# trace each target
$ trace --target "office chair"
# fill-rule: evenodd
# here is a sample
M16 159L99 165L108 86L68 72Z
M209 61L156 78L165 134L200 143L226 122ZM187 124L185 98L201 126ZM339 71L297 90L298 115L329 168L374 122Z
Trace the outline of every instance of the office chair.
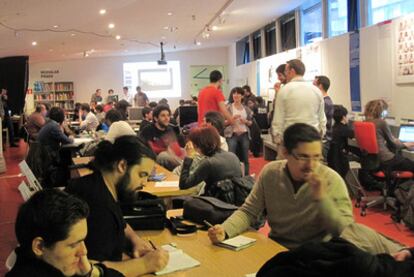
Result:
M390 197L389 193L391 188L402 179L408 179L413 177L413 173L408 171L391 171L385 168L384 169L380 168L380 163L378 155L379 149L377 142L376 129L374 122L354 122L354 127L355 137L362 154L361 155L361 168L370 171L372 175L378 179L385 181L385 183L382 189L382 194L379 196L366 196L361 191L356 203L356 207L361 207L360 214L365 217L367 208L383 204L384 210L389 206L395 209L397 208L395 197Z

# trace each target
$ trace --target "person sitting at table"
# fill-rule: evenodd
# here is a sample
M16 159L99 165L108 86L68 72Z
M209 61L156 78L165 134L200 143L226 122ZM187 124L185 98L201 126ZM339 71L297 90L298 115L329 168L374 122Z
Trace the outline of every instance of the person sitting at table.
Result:
M372 100L367 103L365 107L365 115L366 121L373 122L376 128L377 142L379 150L378 156L379 156L381 167L393 171L409 171L414 172L414 161L411 160L402 156L398 151L404 148L414 147L414 142L402 142L392 135L389 125L384 119L387 115L388 104L382 99Z
M144 186L155 164L155 156L149 147L136 136L124 136L118 138L112 143L105 140L99 143L95 153L93 164L96 169L92 174L73 180L66 189L68 193L73 193L88 203L90 210L90 215L87 220L89 232L85 240L89 258L103 262L107 267L112 268L128 276L137 276L161 270L168 263L168 254L162 249L154 250L148 242L139 237L129 225L124 220L120 207L120 203L131 203L135 198L136 192ZM124 246L125 240L131 244L131 255L129 259L123 260L123 254L128 250Z
M87 204L83 201L74 196L56 189L46 189L37 192L26 202L19 209L15 224L15 229L16 235L19 245L15 250L16 256L16 261L10 272L6 273L6 277L37 276L50 276L60 277L77 275L78 276L124 276L117 271L107 268L102 264L93 264L88 261L86 248L84 242L87 232L87 225L86 221L89 211Z
M89 132L90 131L95 131L99 124L99 122L96 116L91 111L90 107L87 103L83 103L80 108L79 115L80 129L81 131L85 130Z
M140 130L140 135L144 141L148 142L152 149L157 155L156 162L171 171L182 162L185 152L180 146L177 141L176 135L173 129L170 125L170 120L171 112L168 106L160 105L153 110L153 123L142 130Z
M191 146L187 146L187 151L188 155L184 160L180 176L179 183L180 189L187 189L197 185L203 181L206 183L205 191L208 192L219 181L229 178L242 176L242 172L240 162L236 155L232 152L222 151L220 148L220 137L218 132L213 126L208 126L204 127L197 127L190 132L189 139L193 147L191 150ZM193 161L191 154L194 150L205 157L191 175L190 170Z
M297 123L290 126L285 130L283 138L284 144L283 149L286 160L280 160L268 163L261 172L258 180L242 206L235 212L221 225L216 225L208 230L208 234L212 242L218 242L223 240L227 237L233 237L247 229L256 218L265 210L268 223L270 227L269 237L291 250L308 241L327 241L333 237L341 237L362 249L373 254L382 253L395 253L404 247L389 240L368 227L355 223L353 216L352 204L345 184L342 178L334 171L320 162L322 158L322 147L320 133L312 126L301 123Z
M43 104L38 104L36 107L35 111L29 116L25 125L27 131L29 135L29 141L31 142L36 140L39 132L41 128L45 125L46 121L47 110L45 105Z
M142 114L143 118L140 124L140 129L145 129L145 127L151 125L153 120L153 112L152 108L148 107L144 107L142 110Z

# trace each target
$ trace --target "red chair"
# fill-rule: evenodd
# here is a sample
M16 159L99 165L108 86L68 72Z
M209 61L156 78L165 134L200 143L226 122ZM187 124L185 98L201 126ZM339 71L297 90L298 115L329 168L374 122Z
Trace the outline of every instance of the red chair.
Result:
M409 171L389 171L385 169L380 169L380 163L378 155L379 149L377 141L375 124L372 122L354 122L354 127L355 137L362 154L361 157L361 168L369 171L378 179L385 181L385 185L382 189L382 194L379 196L368 196L360 195L357 199L356 206L361 208L361 216L366 216L366 208L367 208L383 204L384 210L389 206L397 210L396 198L389 196L389 190L393 187L402 179L409 179L413 177L413 173Z

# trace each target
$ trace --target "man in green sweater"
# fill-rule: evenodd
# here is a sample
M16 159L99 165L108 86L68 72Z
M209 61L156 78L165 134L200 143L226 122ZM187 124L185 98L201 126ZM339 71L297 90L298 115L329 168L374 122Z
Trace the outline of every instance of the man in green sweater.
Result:
M288 248L295 248L306 242L313 241L325 241L339 236L353 243L360 248L373 254L382 253L393 253L404 247L389 240L367 227L354 222L352 204L344 181L336 172L321 163L322 155L321 137L318 131L312 126L301 123L296 123L287 128L284 134L284 155L288 160L274 161L264 167L257 182L241 207L221 225L216 225L208 230L208 235L213 243L221 241L228 237L236 236L246 230L265 209L267 213L267 219L270 229L269 237Z

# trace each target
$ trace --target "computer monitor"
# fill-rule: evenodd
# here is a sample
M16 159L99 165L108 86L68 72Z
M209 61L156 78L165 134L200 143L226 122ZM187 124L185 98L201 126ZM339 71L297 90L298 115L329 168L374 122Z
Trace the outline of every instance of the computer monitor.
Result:
M198 120L198 115L197 106L180 106L179 109L179 126L182 127L191 123L199 121Z
M142 121L143 117L142 113L143 107L128 107L128 120L131 121Z
M398 137L400 141L405 142L414 142L414 125L406 124L400 126L399 136Z

